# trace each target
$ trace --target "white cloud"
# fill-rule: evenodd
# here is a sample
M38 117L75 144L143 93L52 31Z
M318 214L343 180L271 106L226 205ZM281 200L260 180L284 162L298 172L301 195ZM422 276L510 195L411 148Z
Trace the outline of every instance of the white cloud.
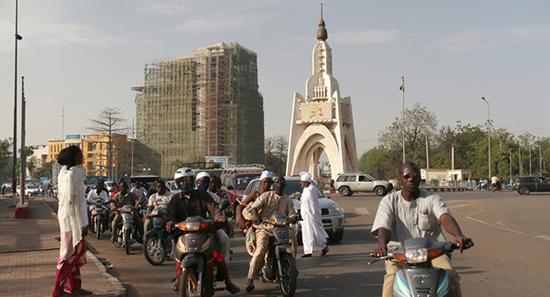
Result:
M488 35L488 31L468 31L466 32L459 33L450 36L430 47L430 48L443 49L443 50L451 53L458 54L468 51L475 50L482 48L485 40L486 42Z
M391 42L398 39L403 35L401 31L395 30L388 30L368 29L370 30L358 31L353 31L337 32L332 35L332 39L329 33L329 38L333 40L334 43L349 44L375 44L386 43Z
M528 39L533 39L546 38L550 37L550 26L519 26L515 27L511 27L507 29L510 35L515 39L519 39L523 40Z

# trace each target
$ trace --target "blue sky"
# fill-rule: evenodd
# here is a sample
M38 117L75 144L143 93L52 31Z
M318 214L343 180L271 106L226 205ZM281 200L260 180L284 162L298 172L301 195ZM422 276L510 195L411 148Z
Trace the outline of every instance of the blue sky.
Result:
M258 0L194 1L20 0L20 33L24 38L20 44L20 74L25 75L28 110L27 143L42 144L61 135L61 106L65 101L65 133L85 133L90 121L106 106L119 107L130 121L135 115L134 95L130 88L142 84L144 64L155 60L183 55L215 42L236 41L257 53L260 89L264 97L266 135L288 135L293 91L305 93L305 82L311 72L311 52L315 42L315 33L319 19L319 1L262 1ZM324 1L329 43L333 49L334 75L339 80L342 94L352 98L359 155L376 144L378 132L401 113L400 77L405 74L407 87L406 104L421 103L436 114L441 124L453 125L459 120L464 123L481 124L486 120L487 106L480 100L483 95L491 102L491 113L496 127L506 127L514 133L530 132L538 136L550 136L550 98L547 88L550 77L550 1L366 1ZM0 0L0 139L12 136L14 1Z

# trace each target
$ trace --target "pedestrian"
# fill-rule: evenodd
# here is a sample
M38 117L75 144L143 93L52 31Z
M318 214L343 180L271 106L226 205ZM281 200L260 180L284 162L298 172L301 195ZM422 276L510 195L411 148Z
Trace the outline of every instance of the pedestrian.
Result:
M321 255L324 256L328 253L329 249L327 243L328 234L326 232L323 227L321 217L321 209L318 198L314 190L311 177L311 173L307 172L302 172L300 175L300 181L303 191L300 200L301 201L300 212L302 219L302 237L304 253L303 258L311 257L314 251L321 251Z
M57 161L62 167L58 176L58 198L59 202L58 211L58 218L60 229L60 248L59 257L57 261L56 279L52 297L68 295L88 295L93 293L81 288L82 283L80 273L80 267L86 263L86 244L84 239L87 234L88 221L87 206L85 200L85 188L84 184L85 172L81 165L83 162L83 154L79 147L75 146L69 146L61 151L58 156Z

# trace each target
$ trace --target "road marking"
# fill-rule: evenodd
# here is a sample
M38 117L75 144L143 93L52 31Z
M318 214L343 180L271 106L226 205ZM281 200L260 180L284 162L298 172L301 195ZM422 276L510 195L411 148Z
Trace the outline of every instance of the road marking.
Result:
M478 219L468 216L467 219L477 222L484 225L488 226L505 231L522 235L524 235L539 239L550 241L550 236L534 234L521 231L501 226L483 221L483 220Z
M370 215L370 213L366 207L362 207L360 208L355 208L355 212L359 215Z

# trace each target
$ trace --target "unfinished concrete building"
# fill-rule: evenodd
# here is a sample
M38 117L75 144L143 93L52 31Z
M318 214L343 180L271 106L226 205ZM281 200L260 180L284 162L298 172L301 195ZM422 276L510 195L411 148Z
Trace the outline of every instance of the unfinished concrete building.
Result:
M137 139L160 155L160 175L167 177L172 176L176 168L183 163L204 161L206 156L227 156L231 164L261 163L265 160L263 148L264 132L263 99L258 90L257 69L257 57L255 53L235 43L219 43L200 49L190 55L145 65L145 82L143 87L132 88L138 92L136 99L136 125Z

